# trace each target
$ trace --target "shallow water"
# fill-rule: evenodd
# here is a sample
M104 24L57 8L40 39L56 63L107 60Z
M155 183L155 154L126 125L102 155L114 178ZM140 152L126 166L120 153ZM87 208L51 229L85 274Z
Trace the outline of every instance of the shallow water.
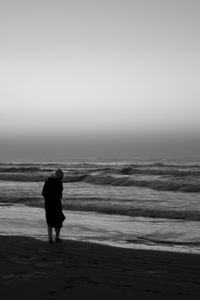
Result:
M130 217L126 216L102 214L91 212L78 212L64 211L66 216L66 220L62 229L62 237L65 239L71 239L95 242L121 247L144 249L151 249L173 251L179 252L200 253L199 223L194 221L177 221L179 220L170 221L166 219L157 219L138 217ZM1 203L0 216L0 234L7 235L18 235L29 236L45 240L47 240L46 226L43 209L34 207L29 207L22 205L14 205L8 206Z
M65 209L83 211L94 211L94 212L123 215L159 218L179 219L186 220L200 220L200 207L199 194L195 193L189 193L166 191L159 191L146 188L128 186L128 187L121 186L93 185L88 183L78 182L70 182L64 183L63 200L63 205ZM39 207L43 207L43 198L41 194L43 182L5 181L0 181L0 201L6 204L11 203L15 204L18 203Z

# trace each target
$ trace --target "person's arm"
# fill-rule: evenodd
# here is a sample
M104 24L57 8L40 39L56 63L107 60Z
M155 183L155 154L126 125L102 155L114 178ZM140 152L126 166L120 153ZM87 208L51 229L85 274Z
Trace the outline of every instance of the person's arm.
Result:
M42 190L42 196L45 197L47 193L47 182L45 182Z
M62 180L59 185L59 187L58 191L60 199L62 198L63 185Z

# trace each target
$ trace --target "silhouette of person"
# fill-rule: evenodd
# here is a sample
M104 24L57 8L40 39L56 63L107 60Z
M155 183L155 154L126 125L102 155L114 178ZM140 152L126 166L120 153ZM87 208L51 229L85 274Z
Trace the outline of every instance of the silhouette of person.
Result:
M53 238L53 228L55 228L56 237L55 240L57 242L61 241L60 237L60 233L65 217L62 210L62 203L61 201L62 197L63 185L62 181L63 177L63 172L61 169L57 169L54 175L50 177L45 181L42 192L45 202L45 207L46 221L48 228L48 234L49 242L50 244L54 243Z

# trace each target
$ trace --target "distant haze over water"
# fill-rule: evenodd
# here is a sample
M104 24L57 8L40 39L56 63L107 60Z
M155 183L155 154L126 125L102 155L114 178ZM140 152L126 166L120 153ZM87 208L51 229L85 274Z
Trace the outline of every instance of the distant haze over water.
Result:
M105 160L123 160L133 160L137 159L142 160L181 160L198 160L200 157L200 139L197 135L193 135L185 137L184 135L166 135L155 136L151 135L137 136L126 135L122 136L104 134L104 135L89 136L89 135L76 136L74 137L65 135L61 136L33 136L6 138L2 139L1 147L0 160L8 161L53 161L88 160L92 161Z

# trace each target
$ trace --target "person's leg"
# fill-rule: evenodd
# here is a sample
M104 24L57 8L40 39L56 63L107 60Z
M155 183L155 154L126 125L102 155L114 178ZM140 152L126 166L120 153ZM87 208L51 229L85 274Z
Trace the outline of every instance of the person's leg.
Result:
M48 226L48 235L49 241L53 241L52 236L52 227Z
M55 228L56 235L56 239L57 241L60 240L60 232L61 228Z

